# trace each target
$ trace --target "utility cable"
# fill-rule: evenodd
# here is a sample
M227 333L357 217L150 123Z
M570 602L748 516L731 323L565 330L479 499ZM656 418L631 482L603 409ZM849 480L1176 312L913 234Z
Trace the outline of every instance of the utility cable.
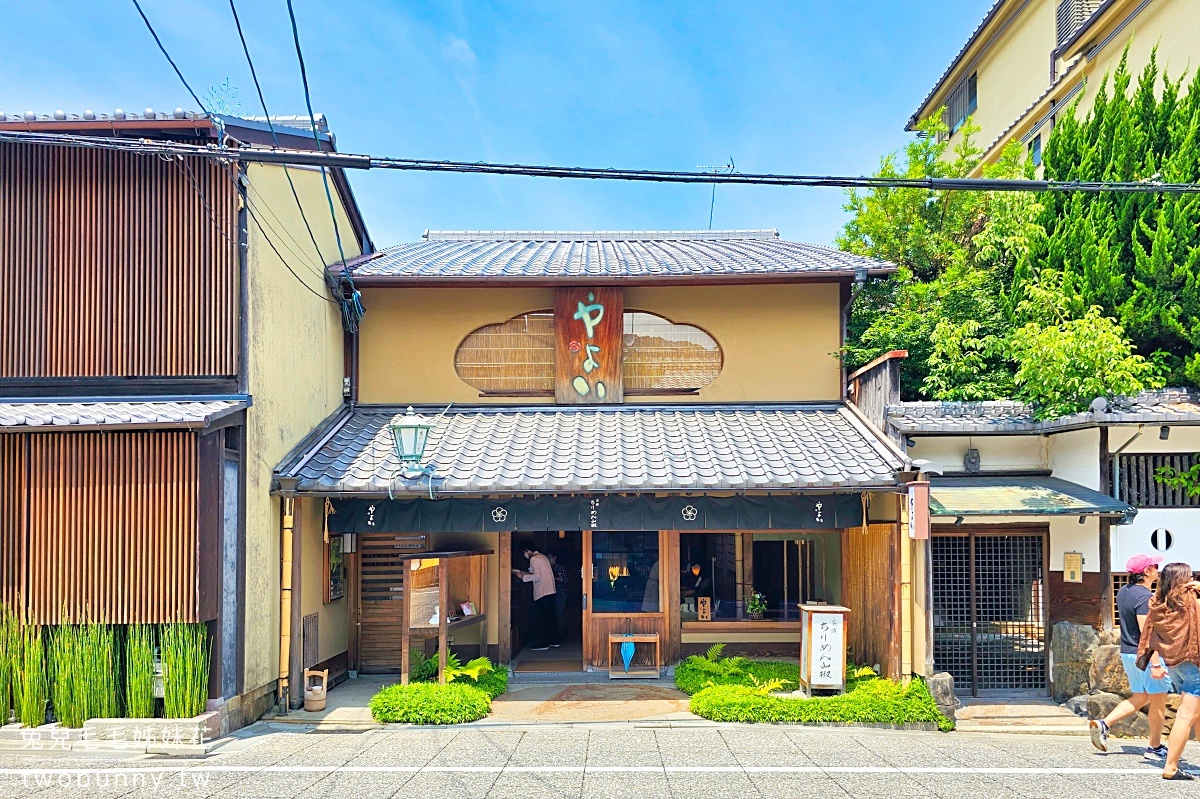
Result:
M138 0L131 0L153 38L158 47L181 81L199 108L207 115L212 116L184 77L181 71L169 54L142 8Z
M246 206L247 212L258 228L264 239L284 266L306 290L322 301L336 306L340 305L311 287L293 270L266 231L265 227L256 213L252 204L248 202Z
M301 150L241 148L229 149L165 141L120 139L28 131L1 130L0 140L58 146L134 152L146 155L197 155L218 160L312 166L334 169L390 169L406 171L488 174L577 179L670 183L692 183L876 189L883 188L902 188L941 191L1054 192L1083 193L1200 194L1200 183L1170 183L1155 179L1109 182L979 178L893 178L858 176L827 176L738 172L725 175L697 172L661 170L640 170L407 159L343 153Z
M343 296L342 301L344 310L343 321L347 331L351 333L357 333L358 324L365 312L361 302L361 294L356 287L345 257L338 221L326 170L322 165L321 175L342 268L341 279L346 282L349 289L349 296ZM318 152L323 150L316 123L311 100L311 95L292 0L287 0L287 5L311 129Z
M251 56L248 47L234 0L230 0L230 7L242 47L270 133L276 149L282 148L272 119L266 103L264 94ZM320 262L323 271L327 264L310 224L287 165L283 164L284 173L297 206L302 220Z

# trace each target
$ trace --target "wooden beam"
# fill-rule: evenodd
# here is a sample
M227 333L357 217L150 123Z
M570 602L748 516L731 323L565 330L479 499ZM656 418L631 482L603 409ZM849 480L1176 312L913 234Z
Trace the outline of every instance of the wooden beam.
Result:
M448 639L447 624L449 587L448 582L449 572L447 559L441 558L438 565L438 601L439 613L438 636L438 665L439 683L443 685L447 683L446 675Z
M297 499L295 503L291 549L292 560L291 567L291 598L290 607L291 629L289 656L289 700L292 708L298 708L303 704L304 690L303 663L302 598L301 568L302 548L302 538L304 534L303 509L304 500Z
M511 602L512 580L511 572L512 554L512 533L507 531L499 533L498 572L498 606L496 610L498 645L498 661L505 665L511 661L512 653L511 626Z
M1102 630L1111 630L1113 626L1112 620L1113 594L1111 524L1111 518L1101 517L1099 521L1099 558L1101 617ZM1099 431L1100 484L1101 492L1114 495L1118 493L1112 484L1109 445L1109 428L1101 427Z
M400 571L401 606L401 685L407 685L409 681L410 667L411 623L411 594L412 596L410 573L407 562L401 561L402 567Z

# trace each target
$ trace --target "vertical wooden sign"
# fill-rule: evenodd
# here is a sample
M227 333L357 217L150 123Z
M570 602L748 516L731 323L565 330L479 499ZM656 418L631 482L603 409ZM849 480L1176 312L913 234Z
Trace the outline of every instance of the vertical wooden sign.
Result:
M618 287L588 288L571 287L555 289L554 313L556 378L555 383L556 402L560 404L598 404L621 403L623 399L623 289Z

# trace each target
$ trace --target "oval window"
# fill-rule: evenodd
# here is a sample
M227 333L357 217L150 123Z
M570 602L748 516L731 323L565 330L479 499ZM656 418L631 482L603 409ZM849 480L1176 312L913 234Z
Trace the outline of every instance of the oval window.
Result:
M519 315L503 322L486 325L471 332L461 343L455 353L455 370L462 380L485 395L510 396L553 396L555 374L554 351L554 320L552 311L540 310ZM717 341L704 330L691 325L676 323L647 311L626 310L623 319L623 349L624 394L629 395L682 394L693 393L712 382L720 373L723 363L723 354Z

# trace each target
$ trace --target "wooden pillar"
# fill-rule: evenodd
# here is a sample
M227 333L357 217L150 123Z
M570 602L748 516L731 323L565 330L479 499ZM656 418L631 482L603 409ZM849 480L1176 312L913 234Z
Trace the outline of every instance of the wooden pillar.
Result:
M1102 516L1099 520L1099 564L1101 615L1102 630L1112 630L1112 619L1113 598L1111 520ZM1111 459L1109 449L1109 428L1101 427L1099 431L1099 458L1100 488L1101 492L1115 496L1119 495L1119 490L1113 483L1111 472Z
M512 553L512 532L500 532L499 537L498 568L498 606L496 610L498 645L498 661L502 664L509 664L512 656L511 623L511 603L512 581L511 571Z
M410 669L411 626L411 600L412 596L411 561L402 560L400 573L401 607L401 685L407 685L409 681Z
M741 595L737 597L737 605L739 609L739 617L744 619L745 598L754 588L753 533L742 533L743 589Z
M360 669L361 653L361 581L359 567L358 539L355 535L355 552L344 555L347 573L348 653L348 668L356 672Z
M448 559L440 558L438 566L438 603L439 613L438 636L438 662L439 684L447 684L446 674L448 637L448 599L449 595L448 576Z
M665 532L666 556L661 562L660 581L665 581L665 608L667 627L667 639L662 651L666 663L674 663L679 659L681 651L680 580L680 532L671 530ZM711 576L715 585L715 575Z

